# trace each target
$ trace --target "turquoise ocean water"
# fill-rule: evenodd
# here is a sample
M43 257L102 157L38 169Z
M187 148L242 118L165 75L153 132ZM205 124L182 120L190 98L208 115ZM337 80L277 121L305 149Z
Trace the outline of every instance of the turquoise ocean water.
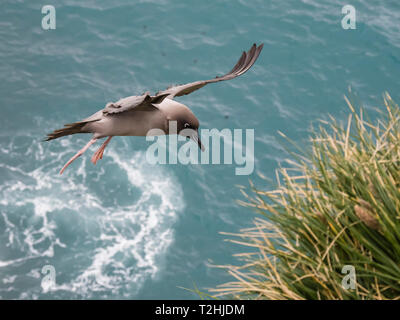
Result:
M273 179L275 170L287 156L280 145L277 130L282 131L301 147L305 146L311 125L330 114L344 122L349 111L342 98L350 86L367 109L372 110L381 104L382 93L387 90L395 100L400 101L400 3L396 0L350 1L356 9L356 30L344 30L341 26L342 8L348 2L335 0L243 1L175 1L171 0L143 1L118 0L112 1L10 1L2 0L0 17L0 297L30 299L76 298L143 299L191 299L197 296L180 288L211 287L233 279L210 265L237 263L231 255L245 249L225 241L219 231L232 232L250 226L255 213L236 204L234 199L243 199L236 185L247 185L250 177L262 188L274 188L274 182L257 179L257 172ZM119 137L112 140L102 160L94 167L89 161L94 147L59 177L58 170L90 137L77 135L45 143L39 142L49 131L92 114L110 101L149 90L153 92L173 84L211 78L229 71L243 50L247 50L253 42L265 44L262 54L254 67L243 76L231 81L210 85L178 100L191 107L200 120L202 128L255 128L255 172L249 176L235 176L233 165L149 165L144 154L149 143L143 138ZM41 29L42 5L53 4L56 9L56 30ZM56 285L52 291L43 290L41 284L44 265L54 266L56 273Z

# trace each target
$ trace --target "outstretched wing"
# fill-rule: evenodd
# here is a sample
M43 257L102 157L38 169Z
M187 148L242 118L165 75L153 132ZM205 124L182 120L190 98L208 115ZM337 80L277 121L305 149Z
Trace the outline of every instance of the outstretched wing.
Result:
M217 76L216 78L208 80L198 81L182 85L174 86L167 89L163 91L158 92L155 96L167 94L167 97L171 99L175 97L189 94L196 90L197 90L210 83L233 79L243 74L250 69L257 59L263 47L263 43L257 47L254 43L248 52L243 52L240 58L236 64L230 72L222 76Z
M155 96L150 96L148 91L140 96L131 96L123 98L116 102L112 103L112 102L108 103L102 111L103 115L109 115L116 114L124 112L135 109L145 111L149 111L157 107L154 105L160 103L169 95L167 94L162 94Z

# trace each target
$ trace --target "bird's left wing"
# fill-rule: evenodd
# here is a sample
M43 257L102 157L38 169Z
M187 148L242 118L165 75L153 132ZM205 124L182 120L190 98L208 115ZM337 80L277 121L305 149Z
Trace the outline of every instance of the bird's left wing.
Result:
M214 79L198 81L182 85L174 86L167 89L163 91L158 92L155 96L168 94L167 95L168 98L172 99L175 97L189 94L194 91L197 90L210 83L233 79L243 74L250 69L257 59L263 47L263 43L257 47L254 43L248 52L243 52L240 58L236 64L230 72L222 76L218 76Z
M117 114L135 109L135 110L148 111L152 110L157 107L154 105L160 103L169 95L167 94L162 94L155 96L150 96L149 92L147 92L142 95L138 96L131 96L123 98L116 102L112 103L112 102L108 103L102 111L104 115L108 115Z

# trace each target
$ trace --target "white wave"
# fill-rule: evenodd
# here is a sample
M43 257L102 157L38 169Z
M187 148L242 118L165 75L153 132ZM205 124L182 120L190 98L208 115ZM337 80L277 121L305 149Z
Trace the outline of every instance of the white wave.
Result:
M57 172L77 146L63 140L61 152L54 151L51 146L45 151L42 146L34 147L27 151L28 157L36 159L35 164L41 164L37 169L29 170L21 166L12 166L12 158L0 167L18 175L19 179L6 181L0 187L0 209L5 225L3 230L0 224L0 230L8 234L6 246L14 248L14 259L3 259L0 243L0 275L2 275L2 267L7 267L8 276L22 277L27 275L12 274L13 266L22 264L31 265L33 269L40 269L41 265L50 264L59 265L62 260L74 261L74 266L69 269L67 265L56 268L57 277L67 279L62 284L58 281L51 291L53 295L67 291L83 298L98 297L132 297L141 287L146 279L154 277L159 270L163 257L173 240L173 228L179 213L184 207L182 189L173 176L168 172L168 168L147 165L144 152L133 153L125 147L117 153L111 145L106 151L103 160L95 167L89 165L90 151L77 161L60 177ZM40 297L40 280L35 288L26 288L24 295L20 292L19 298ZM117 175L121 180L123 196L107 185L110 178ZM76 241L62 240L65 227ZM30 221L23 229L20 224L12 223L16 220ZM74 224L65 224L61 218L72 219ZM100 184L104 187L100 191L96 189ZM6 150L3 155L11 154ZM58 253L62 247L62 256ZM14 153L13 157L22 156ZM16 216L22 212L24 216Z

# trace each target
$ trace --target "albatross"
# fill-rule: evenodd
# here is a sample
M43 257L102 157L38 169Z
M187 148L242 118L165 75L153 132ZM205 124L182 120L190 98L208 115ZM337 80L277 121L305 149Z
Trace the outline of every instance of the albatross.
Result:
M193 140L203 152L204 148L199 137L198 129L200 124L193 112L185 105L174 100L177 97L189 94L211 83L233 79L243 74L250 69L257 59L264 45L254 45L246 52L244 51L232 70L226 74L209 80L203 80L170 87L153 95L146 91L143 95L125 97L115 102L110 102L102 109L90 116L80 121L64 125L64 127L47 134L46 142L65 136L81 133L91 133L93 138L65 164L59 173L62 174L69 165L86 151L93 144L100 139L108 137L91 158L93 165L102 158L105 149L113 136L146 136L151 129L160 129L166 134L178 134ZM176 122L176 132L169 131L171 121Z

